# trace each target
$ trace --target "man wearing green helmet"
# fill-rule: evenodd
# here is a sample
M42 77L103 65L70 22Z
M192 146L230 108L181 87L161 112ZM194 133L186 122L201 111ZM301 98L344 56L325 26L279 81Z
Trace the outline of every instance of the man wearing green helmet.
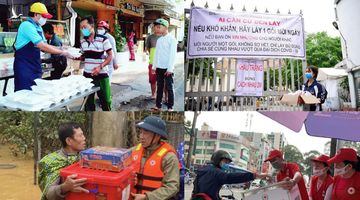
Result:
M219 195L220 190L224 184L235 184L248 182L253 180L257 178L264 179L271 179L271 176L264 174L250 173L252 172L238 173L239 172L234 173L224 172L229 169L229 163L233 162L231 156L227 151L219 150L214 152L211 158L211 162L207 165L197 171L197 175L194 184L194 188L192 194L192 199L213 200L219 200L221 199Z
M132 197L136 200L154 200L161 199L165 200L174 199L179 190L180 184L179 161L176 152L172 146L165 141L168 137L166 130L166 123L160 118L156 116L148 116L141 122L136 125L140 130L140 144L136 146L132 154L133 160L136 164L137 180L135 186L136 191L132 191Z

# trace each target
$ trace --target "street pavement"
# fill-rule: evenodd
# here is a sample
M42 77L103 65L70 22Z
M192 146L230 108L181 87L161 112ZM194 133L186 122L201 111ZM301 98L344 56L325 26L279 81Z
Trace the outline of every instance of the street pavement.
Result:
M128 61L129 56L127 52L118 54L118 58L120 61L120 68L114 72L112 81L113 103L113 107L120 111L149 110L155 106L155 100L150 100L151 92L150 85L148 81L148 59L147 55L145 60L143 55L137 54L136 61L132 62ZM184 111L184 53L180 51L177 55L176 65L174 71L174 91L175 95L174 110L177 111ZM166 106L163 106L163 110L167 110Z
M149 110L155 106L155 100L150 100L151 92L150 85L148 81L148 56L144 56L143 54L136 54L136 62L129 62L129 52L117 53L118 58L120 62L120 66L118 70L114 71L111 85L113 105L113 111L130 111ZM174 111L184 111L184 52L178 52L174 73L174 92L175 94ZM14 79L10 79L7 88L7 94L13 93L14 89ZM81 100L80 100L70 105L70 110L77 110L81 104ZM0 81L0 88L2 89L5 81ZM166 106L163 106L162 110L167 110ZM101 108L97 107L97 111L101 111Z
M235 199L240 200L241 200L243 195L241 194L245 191L243 189L233 188L232 188L230 192L230 190L226 188L224 188L220 190L220 195L231 195L232 193L232 191L235 198ZM193 188L193 184L190 185L186 184L185 187L185 200L186 200L190 199L192 192Z

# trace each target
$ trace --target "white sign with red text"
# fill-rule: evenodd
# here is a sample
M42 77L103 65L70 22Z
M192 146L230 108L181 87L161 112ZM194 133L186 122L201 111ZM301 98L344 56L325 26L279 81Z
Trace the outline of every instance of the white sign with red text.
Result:
M237 60L236 71L237 75L236 84L236 96L263 96L263 92L264 88L263 84L264 80L264 70L263 61L261 60L249 60L239 59Z
M290 15L250 13L240 13L224 11L204 9L205 8L193 7L191 11L188 36L188 49L187 53L188 58L215 57L262 58L294 58L305 59L304 31L303 26L303 19L301 15Z

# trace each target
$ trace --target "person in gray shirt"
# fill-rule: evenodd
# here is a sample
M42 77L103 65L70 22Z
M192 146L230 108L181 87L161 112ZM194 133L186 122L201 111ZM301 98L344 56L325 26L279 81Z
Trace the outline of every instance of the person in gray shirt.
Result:
M159 37L162 37L159 35L157 35L154 33L149 36L148 37L146 41L146 51L148 55L149 53L149 60L148 71L149 81L151 88L151 94L152 94L151 98L154 99L156 98L156 74L152 69L152 67L154 60L155 51L156 43Z

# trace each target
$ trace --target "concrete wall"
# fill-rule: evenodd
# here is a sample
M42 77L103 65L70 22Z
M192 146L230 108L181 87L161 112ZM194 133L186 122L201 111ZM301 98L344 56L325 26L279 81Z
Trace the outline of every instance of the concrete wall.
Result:
M339 30L343 35L346 40L347 46L348 56L356 66L360 66L360 36L359 38L360 32L359 26L360 24L360 14L359 10L360 6L360 0L341 0L336 6L338 21ZM344 54L344 58L346 54L344 51L343 56Z

